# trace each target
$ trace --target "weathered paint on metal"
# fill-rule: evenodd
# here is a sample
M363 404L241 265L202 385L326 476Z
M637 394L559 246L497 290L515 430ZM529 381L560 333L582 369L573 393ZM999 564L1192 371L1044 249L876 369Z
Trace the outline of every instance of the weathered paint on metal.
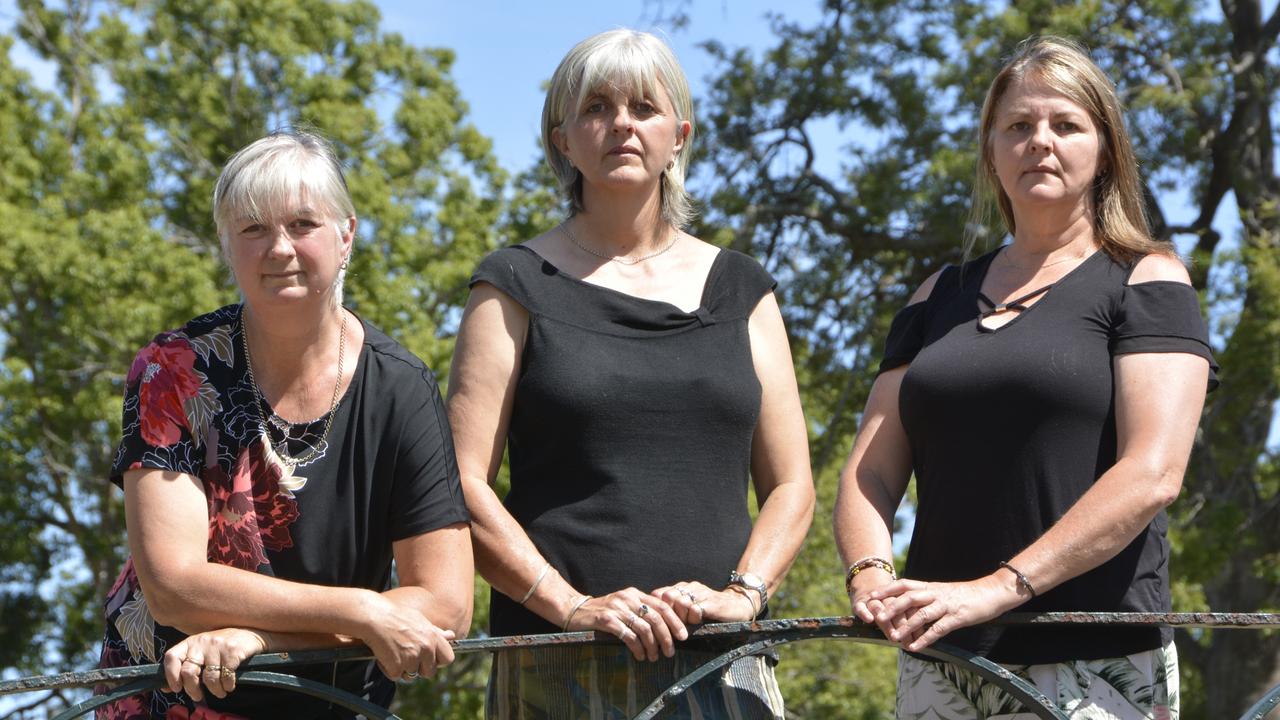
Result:
M846 616L793 618L705 625L692 631L688 642L709 644L726 651L667 689L636 720L651 718L702 677L740 657L777 645L816 639L844 639L890 646L877 627ZM1280 628L1280 613L1106 613L1086 612L1024 613L1008 614L991 622L1000 625L1127 625L1231 629ZM322 696L372 718L395 718L361 699L325 685L263 670L310 663L365 660L373 658L369 650L361 645L335 649L271 653L253 657L243 665L239 681ZM56 718L74 718L114 698L158 688L164 679L157 664L30 677L0 682L0 696L44 690L104 685L118 687L108 695L98 696L66 710ZM921 653L964 666L1000 684L1039 717L1053 719L1063 717L1042 694L1000 666L962 650L939 644ZM461 654L586 643L618 643L616 636L593 632L566 632L549 634L465 639L454 643L455 654ZM1266 693L1240 720L1262 720L1280 705L1280 685Z

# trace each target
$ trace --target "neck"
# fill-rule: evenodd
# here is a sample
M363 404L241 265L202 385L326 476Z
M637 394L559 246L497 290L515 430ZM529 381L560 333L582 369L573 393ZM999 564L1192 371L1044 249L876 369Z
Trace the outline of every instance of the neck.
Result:
M310 378L331 368L338 358L338 341L345 311L333 304L324 303L322 308L296 308L262 310L253 307L246 302L243 306L245 329L258 385L265 391L269 388L279 391L268 395L276 395L297 383L304 383Z
M572 220L576 237L579 242L603 254L615 256L642 255L663 249L672 241L672 227L661 218L661 201L658 191L650 193L611 193L584 186L583 205L590 210L579 212Z
M1068 213L1043 212L1038 208L1014 209L1016 227L1010 252L1016 261L1041 263L1072 255L1083 256L1096 246L1091 208L1083 205L1078 205Z

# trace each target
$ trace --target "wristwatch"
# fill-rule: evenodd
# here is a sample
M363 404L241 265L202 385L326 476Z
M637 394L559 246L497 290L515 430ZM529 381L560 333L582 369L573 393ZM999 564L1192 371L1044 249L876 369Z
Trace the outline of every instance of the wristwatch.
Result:
M752 572L738 573L736 570L731 572L728 581L730 585L736 585L755 592L760 596L760 609L763 610L768 600L768 590L767 585L762 578Z

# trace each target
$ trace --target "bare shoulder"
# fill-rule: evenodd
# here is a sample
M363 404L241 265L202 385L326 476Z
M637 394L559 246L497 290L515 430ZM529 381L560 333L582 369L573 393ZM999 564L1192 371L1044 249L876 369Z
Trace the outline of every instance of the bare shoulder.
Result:
M909 300L908 305L913 305L927 300L931 295L934 288L945 269L945 268L937 271L924 280Z
M1176 255L1161 253L1152 253L1140 259L1135 266L1128 280L1129 285L1158 281L1177 282L1190 285L1191 281L1186 267Z
M532 250L540 256L554 262L554 257L561 252L564 241L563 231L559 224L550 229L520 244Z

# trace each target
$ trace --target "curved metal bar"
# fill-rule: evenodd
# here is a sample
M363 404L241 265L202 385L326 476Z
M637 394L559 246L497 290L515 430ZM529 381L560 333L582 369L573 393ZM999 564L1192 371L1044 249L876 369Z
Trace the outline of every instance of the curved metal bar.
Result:
M318 698L363 715L371 720L401 720L387 709L346 691L323 683L286 674L262 671L247 671L237 675L237 684L261 686L296 692ZM55 716L52 720L71 720L112 702L140 693L157 690L163 683L163 677L150 676L142 678L118 687L103 695L98 695L67 709Z
M632 720L652 720L696 682L739 659L769 648L806 640L823 639L841 639L861 641L890 646L895 646L876 631L874 635L864 632L847 632L853 629L842 625L828 625L824 627L791 629L775 632L774 636L739 646L705 663L673 684L636 716ZM1043 720L1069 720L1067 715L1055 707L1051 701L1025 680L1006 669L986 659L964 650L939 643L918 653L933 658L961 666L992 682L1023 704L1024 708Z
M1263 720L1280 705L1280 685L1277 685L1265 694L1241 716L1240 720Z
M105 694L92 697L67 709L55 716L52 720L68 720L79 717L104 705L136 694L149 691L159 687L161 680L157 678L148 677L120 686Z

